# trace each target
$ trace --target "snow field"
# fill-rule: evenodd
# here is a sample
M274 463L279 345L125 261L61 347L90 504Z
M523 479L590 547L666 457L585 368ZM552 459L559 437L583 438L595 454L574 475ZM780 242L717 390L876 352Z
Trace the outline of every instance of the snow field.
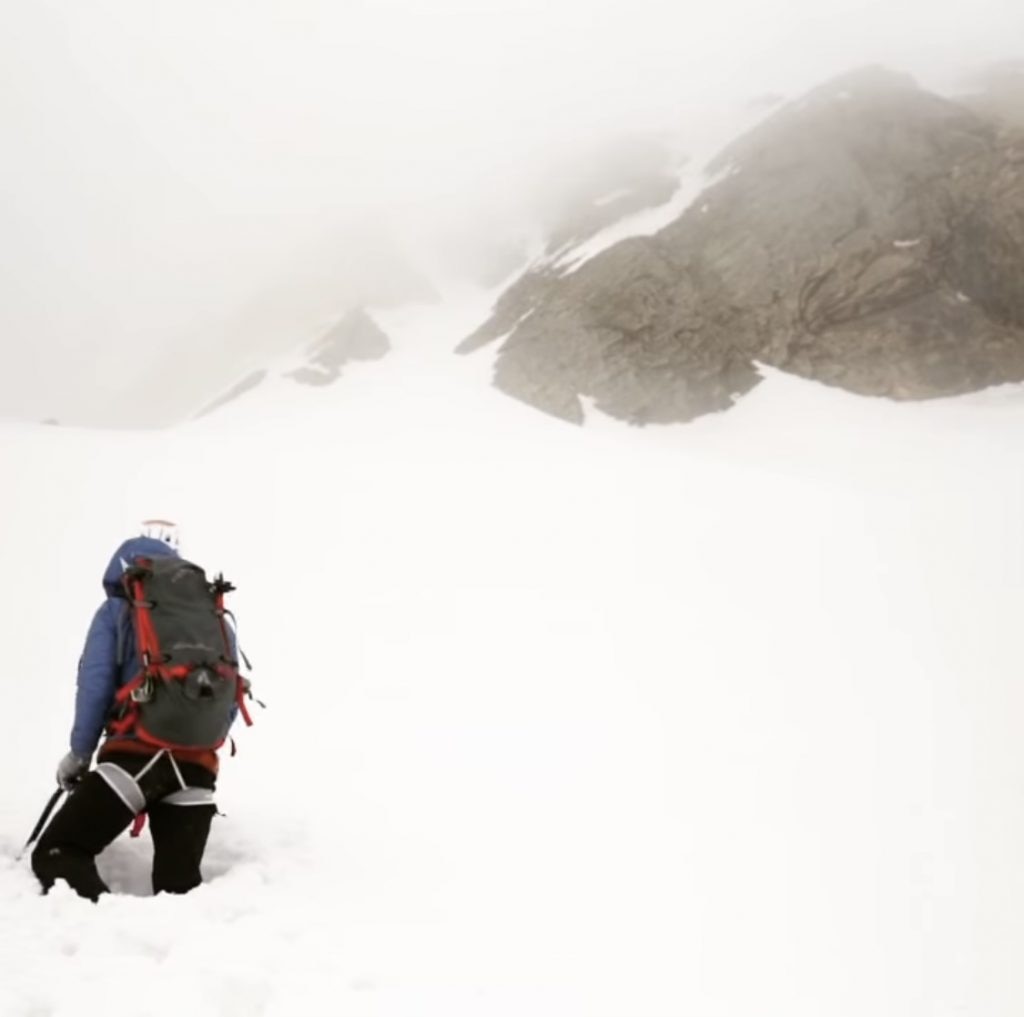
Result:
M334 389L314 392L277 380L208 418L162 434L120 434L5 425L0 436L4 489L0 568L7 578L8 684L21 708L0 712L0 738L13 779L0 807L3 978L0 1012L21 1017L81 1017L126 992L140 1017L313 1014L729 1015L937 1017L965 1012L1007 1017L1018 1014L1024 824L1016 717L1021 715L1016 606L1020 603L1024 490L1017 461L1024 418L1020 389L911 407L864 400L773 374L732 412L686 428L635 432L596 418L575 430L478 386L479 359L445 361L436 351L476 305L381 316L398 349L388 360L351 369ZM256 728L239 733L239 756L224 761L204 886L181 900L148 897L147 842L119 840L100 865L118 893L94 906L60 890L43 899L16 852L45 799L70 726L74 667L108 554L138 518L156 511L182 520L185 553L235 580L241 642L255 663Z

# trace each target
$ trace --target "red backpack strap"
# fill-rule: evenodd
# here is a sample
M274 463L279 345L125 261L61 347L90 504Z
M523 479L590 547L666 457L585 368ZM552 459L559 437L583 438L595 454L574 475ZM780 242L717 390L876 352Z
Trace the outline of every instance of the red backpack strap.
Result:
M124 735L131 731L137 722L139 709L132 697L134 692L141 687L150 676L160 674L162 657L149 609L151 605L145 598L144 579L149 559L137 558L132 566L128 568L122 578L122 584L125 590L128 608L133 622L138 652L144 665L131 680L117 690L114 702L122 708L121 716L111 721L107 727L113 734ZM119 657L122 650L119 644Z
M236 685L236 700L238 707L246 726L252 726L253 722L246 705L245 700L245 687L241 677L238 677Z
M129 604L133 614L138 649L143 665L143 673L159 675L163 658L150 611L152 605L145 597L144 580L148 559L137 559L137 565L126 573L123 581L129 597Z

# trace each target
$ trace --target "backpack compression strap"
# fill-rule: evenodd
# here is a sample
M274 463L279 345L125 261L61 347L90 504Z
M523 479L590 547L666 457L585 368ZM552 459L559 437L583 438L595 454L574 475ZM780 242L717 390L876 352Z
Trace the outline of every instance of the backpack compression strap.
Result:
M132 695L149 679L158 678L184 677L188 672L187 668L165 668L150 610L153 603L145 599L143 580L147 573L146 566L150 563L145 559L137 559L138 564L126 571L122 579L134 619L134 625L142 666L137 674L116 692L115 702L123 707L127 704L124 715L110 723L110 728L114 733L123 735L132 729L137 721L138 707Z

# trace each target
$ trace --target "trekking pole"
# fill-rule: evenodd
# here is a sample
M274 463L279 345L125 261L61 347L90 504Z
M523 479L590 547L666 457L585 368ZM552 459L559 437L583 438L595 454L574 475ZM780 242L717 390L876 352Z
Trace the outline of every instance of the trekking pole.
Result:
M16 861L20 861L24 854L33 843L37 840L59 799L64 793L64 788L58 787L48 801L24 846L16 857Z

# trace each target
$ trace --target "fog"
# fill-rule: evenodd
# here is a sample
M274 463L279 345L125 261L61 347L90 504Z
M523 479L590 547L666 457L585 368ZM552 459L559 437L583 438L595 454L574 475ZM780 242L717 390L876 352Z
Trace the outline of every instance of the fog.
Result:
M214 391L260 358L314 338L353 302L425 297L436 279L469 272L497 275L525 252L541 213L610 138L667 132L684 141L758 95L790 95L858 64L874 60L914 73L922 83L947 90L965 86L970 69L1019 55L1024 17L1018 2L890 3L724 0L698 8L660 0L439 0L429 5L410 0L179 0L7 1L0 12L0 105L5 143L0 172L0 415L110 425L132 406L139 423L167 423L173 400L161 394L159 380L198 375ZM145 399L125 392L145 384Z

